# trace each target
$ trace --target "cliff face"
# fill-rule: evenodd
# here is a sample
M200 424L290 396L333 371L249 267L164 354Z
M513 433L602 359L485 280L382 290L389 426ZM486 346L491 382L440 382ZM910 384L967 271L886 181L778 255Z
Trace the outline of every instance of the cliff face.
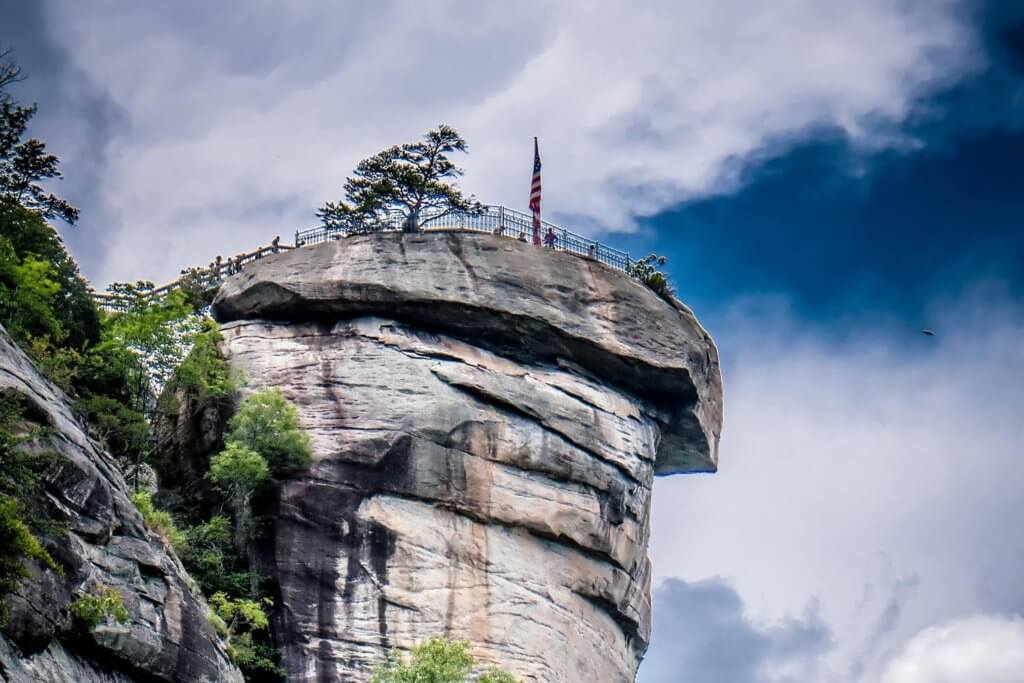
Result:
M131 681L241 681L241 674L229 663L223 646L207 622L203 603L188 589L188 577L176 559L165 551L160 541L148 533L139 514L130 501L128 488L111 457L96 446L73 416L65 395L40 376L27 358L0 327L0 391L13 391L24 396L27 420L49 431L34 447L57 455L56 464L47 472L44 500L38 502L42 514L67 526L67 534L47 548L64 570L63 576L49 570L36 570L17 593L6 598L11 617L0 631L0 681L56 683L127 683ZM74 596L102 585L112 587L121 595L131 617L128 624L101 625L88 635L75 628L67 608Z
M278 583L281 606L274 625L290 681L368 680L370 667L390 648L405 648L436 634L471 640L476 657L533 682L631 681L648 642L650 626L648 538L651 485L655 474L716 470L721 414L721 382L716 348L687 308L668 303L628 278L592 261L488 235L395 233L351 238L270 257L225 282L214 308L224 325L224 354L250 378L246 391L279 386L295 404L315 443L315 461L309 471L282 484L268 504L273 515L256 561Z

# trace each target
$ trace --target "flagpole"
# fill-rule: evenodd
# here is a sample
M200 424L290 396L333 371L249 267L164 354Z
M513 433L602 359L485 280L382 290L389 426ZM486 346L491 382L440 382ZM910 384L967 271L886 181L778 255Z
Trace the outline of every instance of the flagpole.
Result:
M534 135L534 145L535 149L533 173L531 185L530 200L529 204L532 214L533 244L537 246L541 246L541 162L539 154L539 146L538 137Z

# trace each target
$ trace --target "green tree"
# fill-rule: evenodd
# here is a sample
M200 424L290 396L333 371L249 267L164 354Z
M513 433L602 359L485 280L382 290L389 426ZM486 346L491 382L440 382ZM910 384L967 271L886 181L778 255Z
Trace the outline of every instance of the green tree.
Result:
M466 197L454 182L464 173L448 156L454 152L468 152L467 144L458 132L449 126L443 124L425 134L422 141L393 146L359 162L352 176L344 184L345 199L337 202L328 202L316 212L324 226L359 231L376 231L385 228L392 212L400 213L406 230L414 231L452 212L472 212L480 210L480 204L472 197Z
M674 291L671 285L667 274L659 269L666 264L666 257L654 254L649 255L635 262L627 267L627 274L639 281L663 298L674 296Z
M60 324L54 313L54 303L60 287L55 278L55 270L52 263L27 253L22 259L18 257L10 240L0 236L0 316L12 337L26 345L37 337L59 340L63 336Z
M174 291L160 298L152 298L153 283L139 281L134 284L116 283L108 289L124 302L124 309L112 314L104 321L103 340L110 349L127 349L138 359L137 363L122 353L114 354L122 362L127 361L125 371L129 378L131 407L152 417L156 404L155 399L170 380L189 352L196 338L204 329L202 321L193 314L193 310L182 292Z
M300 425L296 408L286 398L280 389L269 389L254 393L246 398L241 404L238 411L229 422L225 441L239 443L261 455L266 461L275 477L285 476L308 466L312 459L312 451L310 438Z
M469 683L475 660L469 652L469 643L465 641L451 641L438 637L424 642L414 647L409 657L392 656L374 671L371 683ZM475 679L479 683L516 683L516 679L510 674L499 669L491 669Z
M226 501L233 511L236 522L236 538L240 548L252 535L252 514L250 504L251 496L262 484L270 479L270 470L264 457L238 441L228 441L225 450L211 458L209 476L225 493Z
M20 68L12 61L10 49L0 52L0 196L12 198L20 204L47 219L60 218L73 225L79 215L79 210L63 199L46 191L40 183L61 177L58 157L47 152L44 143L35 138L23 139L30 120L36 113L35 105L27 107L17 103L9 92L9 86L23 78Z
M241 373L231 369L221 355L218 346L222 339L217 323L209 319L201 319L200 324L200 332L193 337L190 351L183 361L175 368L173 378L163 396L165 404L176 399L175 393L181 390L192 400L197 411L217 401L226 401L239 389L243 382Z

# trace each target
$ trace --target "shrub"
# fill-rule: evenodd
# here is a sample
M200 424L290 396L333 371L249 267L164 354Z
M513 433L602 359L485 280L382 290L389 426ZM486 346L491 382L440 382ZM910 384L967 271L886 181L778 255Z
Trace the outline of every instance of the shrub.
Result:
M153 502L151 494L145 491L137 491L130 498L141 514L148 529L154 532L163 542L165 546L173 549L178 552L182 552L187 547L187 536L178 529L170 513L166 511L158 509Z
M76 619L90 631L94 630L99 624L109 619L123 624L129 621L130 615L119 592L107 586L99 585L95 593L88 593L77 598L71 602L69 609Z
M674 292L667 275L658 269L666 264L666 257L651 254L627 266L627 274L639 281L663 298L673 297Z
M217 324L211 320L204 320L202 331L195 336L190 352L176 369L170 386L171 391L182 390L195 401L197 410L215 401L221 401L227 399L238 390L242 383L242 378L239 373L230 368L219 352L218 345L222 339ZM165 397L171 393L165 392Z
M42 546L23 519L25 510L17 500L4 496L0 496L0 625L6 621L7 611L3 599L9 594L18 590L22 580L30 575L26 560L36 560L56 571L61 571L50 555Z
M277 388L255 392L244 400L235 416L230 420L226 441L241 444L263 456L276 478L307 467L312 459L312 450L309 436L300 426L296 409Z
M232 660L248 674L269 673L276 677L284 676L284 671L276 664L276 653L270 645L253 639L255 632L265 631L270 623L263 607L272 607L273 601L268 598L258 600L229 598L226 594L219 592L210 596L209 603L214 612L216 618L211 621L228 642L228 652Z
M371 683L468 683L475 662L469 651L469 643L465 641L451 641L438 637L424 642L414 647L409 658L392 656L374 671ZM493 669L481 675L477 680L478 683L516 683L516 679L510 674L498 669Z
M60 568L41 544L35 533L53 531L54 525L47 520L31 514L27 505L40 493L43 473L53 460L52 455L33 453L23 448L36 438L37 432L24 433L22 396L15 392L0 392L0 623L7 617L2 601L7 595L18 590L22 580L29 575L29 562L35 560L55 571L61 572Z

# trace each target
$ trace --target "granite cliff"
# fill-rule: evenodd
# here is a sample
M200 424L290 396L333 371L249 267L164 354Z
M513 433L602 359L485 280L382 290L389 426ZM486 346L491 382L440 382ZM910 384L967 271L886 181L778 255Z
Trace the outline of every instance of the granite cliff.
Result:
M223 355L249 378L245 391L278 386L296 406L313 440L316 459L308 471L282 482L259 502L266 524L252 554L255 566L273 580L279 600L272 627L291 681L367 681L372 664L391 648L405 648L439 633L469 640L479 661L496 664L533 683L632 682L650 633L650 563L646 552L653 476L716 470L723 395L716 347L689 310L597 262L493 236L448 233L388 234L352 237L271 256L228 279L213 306L223 324ZM204 459L217 439L217 418L209 416L163 424L161 440L165 450L189 460ZM177 463L171 485L189 487L191 473L205 471L205 463Z
M0 631L0 681L14 683L128 683L134 681L242 682L242 675L229 661L223 644L208 623L206 603L190 587L190 580L178 561L146 527L129 498L129 490L113 458L96 444L73 414L67 396L40 375L31 362L0 327L0 391L20 394L25 406L25 428L44 428L43 436L31 447L56 456L46 475L44 495L36 503L40 514L66 528L46 545L63 573L36 567L17 593L6 597L10 616ZM88 633L75 624L68 607L73 598L102 586L115 590L122 597L130 619L125 624L105 623Z

